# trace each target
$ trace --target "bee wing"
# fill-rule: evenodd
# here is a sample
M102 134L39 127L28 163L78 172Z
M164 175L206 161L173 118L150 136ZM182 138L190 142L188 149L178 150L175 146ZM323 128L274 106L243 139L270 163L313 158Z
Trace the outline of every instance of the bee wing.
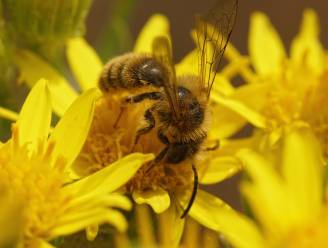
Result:
M221 60L235 24L238 5L238 0L218 0L215 6L211 9L207 15L203 16L196 16L196 27L197 41L199 56L199 73L202 89L207 92L207 97L209 97L216 75L217 68L220 64Z
M172 49L171 44L168 38L164 36L159 36L154 39L152 46L153 55L161 64L166 69L165 74L166 78L165 78L163 86L169 102L171 108L177 117L179 113L177 101L177 88L175 68L173 63L172 54Z

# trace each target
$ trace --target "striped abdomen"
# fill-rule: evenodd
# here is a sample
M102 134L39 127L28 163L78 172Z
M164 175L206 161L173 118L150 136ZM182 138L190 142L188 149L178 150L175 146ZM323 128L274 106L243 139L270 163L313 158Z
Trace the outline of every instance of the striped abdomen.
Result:
M101 90L105 92L109 92L116 89L129 89L138 88L151 85L157 87L163 86L163 81L165 77L164 67L152 57L145 55L130 53L115 58L110 60L105 66L103 71L100 77L99 84Z

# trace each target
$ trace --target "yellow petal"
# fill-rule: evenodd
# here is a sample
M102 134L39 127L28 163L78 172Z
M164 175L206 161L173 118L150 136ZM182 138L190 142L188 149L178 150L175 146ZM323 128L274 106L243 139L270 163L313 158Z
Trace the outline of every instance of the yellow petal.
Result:
M256 80L256 76L254 72L249 66L249 57L245 56L242 56L238 50L230 43L228 43L224 55L230 62L227 66L222 69L221 73L226 76L230 78L234 76L236 72L238 72L239 72L243 79L248 83L252 83ZM236 70L234 69L238 69L238 71L234 71Z
M98 234L99 229L99 225L90 225L92 226L88 226L86 229L86 234L88 241L93 241L96 237Z
M233 102L226 101L221 94L214 90L212 93L212 97L224 104L221 105L213 106L212 111L212 126L214 127L209 129L209 136L213 139L219 139L231 136L242 128L246 124L246 120L250 121L252 124L257 125L262 128L265 126L265 118L259 115L267 105L268 101L268 96L272 90L273 84L267 81L264 83L256 83L244 85L230 93L229 98L233 100ZM236 102L240 102L242 104L236 104Z
M292 212L296 221L303 223L318 215L322 205L323 183L322 171L323 167L323 161L320 153L321 149L317 140L309 128L303 127L294 127L285 135L282 159L282 170L288 188L289 198L292 202L294 208Z
M10 183L7 178L2 178L8 175L3 173L3 163L1 163L2 168L1 171L1 178L0 211L0 247L19 247L15 245L21 241L22 235L26 229L25 213L24 209L25 205L25 199L23 194L15 193L14 194Z
M252 222L246 218L239 214L233 210L222 201L210 194L200 190L197 195L196 199L190 211L190 215L200 223L203 225L224 235L234 246L242 248L261 248L265 247L264 242L261 236L260 232Z
M249 52L251 61L254 67L259 74L264 74L279 73L283 61L286 56L286 53L282 42L278 34L270 22L270 21L266 15L260 12L255 12L251 17L250 29L249 36Z
M13 121L17 121L18 117L18 114L15 112L5 108L1 107L0 108L0 117L3 118Z
M269 95L274 87L274 84L269 81L265 81L265 83L259 83L244 85L239 87L235 90L231 96L232 99L239 101L243 103L248 107L256 111L262 111L263 109L266 105L267 104Z
M30 242L32 243L29 243L30 247L45 248L54 248L56 247L50 244L46 241L42 239L37 239Z
M66 186L63 190L73 192L76 194L81 195L94 192L101 194L104 192L111 192L116 190L122 186L131 179L140 167L145 163L155 158L153 154L149 154L133 153L109 165L105 168L99 171L76 182Z
M246 106L244 103L238 101L231 98L229 98L221 94L217 94L216 92L212 92L211 97L211 99L215 102L224 106L237 113L241 116L243 117L250 122L250 123L259 128L264 128L266 124L265 125L266 121L265 118L259 113Z
M97 192L95 193L89 193L80 197L74 198L69 204L69 208L73 209L74 208L79 208L80 210L84 210L93 209L100 206L105 207L109 207L118 208L126 210L130 210L132 207L131 201L126 197L122 195L117 193L105 194L97 194Z
M221 93L225 95L231 95L235 90L235 89L231 84L228 79L221 74L217 74L213 85L212 91L220 92Z
M134 48L134 52L149 53L153 52L152 51L152 43L155 37L158 36L165 36L169 38L170 38L169 29L169 23L167 19L164 15L158 14L154 14L147 22L139 34Z
M132 204L130 200L126 197L120 194L116 193L117 194L113 193L109 195L106 195L107 205L111 207L118 208L126 210L131 210L132 206Z
M20 72L20 80L26 82L29 87L31 87L41 78L45 78L50 81L48 86L50 91L54 110L57 114L61 116L67 109L75 99L77 95L76 91L71 87L64 77L63 77L53 68L46 62L36 55L26 50L19 50L15 55L14 59L16 64L19 68Z
M176 72L178 76L187 75L198 75L200 71L199 58L200 54L198 49L194 49L189 53L175 66ZM217 74L215 78L214 84L212 90L220 92L226 95L231 94L234 90L233 86L230 83L222 74ZM208 49L206 49L208 59L213 54L213 50L211 46L208 46ZM194 39L196 44L198 43L198 38L196 33L192 31L192 35ZM209 71L211 66L210 65L206 65L207 71ZM211 77L215 76L212 73Z
M281 237L289 228L289 224L287 222L291 220L287 218L282 219L280 214L279 219L277 219L277 215L272 215L272 206L268 205L272 203L266 200L266 197L258 186L257 184L253 184L244 180L241 185L241 192L244 197L247 201L248 206L251 208L252 212L261 226L268 234L273 239ZM286 207L288 204L286 201ZM287 215L287 213L284 214Z
M145 203L150 205L156 213L161 213L168 209L170 205L170 198L166 190L160 189L154 190L150 190L146 192L133 192L133 198L137 204L143 204Z
M50 136L50 141L55 141L55 146L53 154L56 157L62 156L66 160L69 166L73 162L83 146L89 130L93 117L94 106L95 102L99 97L101 93L98 89L94 88L87 91L76 99L58 123Z
M198 190L195 201L192 206L190 210L189 215L203 225L213 230L217 230L218 228L218 224L216 220L214 219L214 215L211 213L218 211L222 208L224 208L229 209L230 207L226 205L223 201L217 198L213 197L211 197L211 201L207 202L208 198L210 197L208 193L207 193L202 190Z
M224 139L220 140L220 146L212 155L213 157L218 156L216 157L223 156L235 156L236 153L240 150L246 148L253 148L255 144L257 148L258 143L258 139L257 135L252 137L233 139ZM211 154L208 156L211 157Z
M66 52L67 54L68 62L73 72L76 79L80 86L83 91L97 86L98 79L103 67L103 65L95 50L89 45L85 39L78 37L68 41L67 46Z
M138 233L138 236L140 247L156 247L157 242L153 222L152 215L152 211L149 206L144 204L140 205L136 204L135 207L135 214L134 212L136 229Z
M71 209L78 213L87 213L92 212L96 209L118 208L126 210L130 210L132 207L130 200L126 197L120 194L109 194L105 193L105 194L90 193L80 197L76 197L69 202L67 209ZM98 226L99 222L95 222L86 228L86 232L88 240L92 240L95 239L98 233ZM68 220L67 219L61 219L61 222L67 224ZM121 228L123 227L117 227L122 230L126 227ZM71 214L69 214L68 218L71 218Z
M185 219L181 219L181 207L177 205L176 201L172 203L168 209L164 212L160 214L159 218L160 222L160 235L161 235L160 239L163 243L162 242L163 247L179 247L179 245L184 229Z
M205 170L204 170L200 176L199 181L202 184L210 184L217 183L233 175L239 171L240 169L241 171L241 165L239 161L233 157L227 156L222 156L220 157L216 157L205 162L206 166Z
M45 140L48 136L50 127L51 119L51 101L48 86L47 88L48 83L45 79L40 79L35 85L30 92L25 101L20 112L18 121L17 122L20 142L23 146L23 144L30 143L36 146L40 140Z
M199 55L197 49L194 49L188 54L175 66L176 72L178 76L185 75L198 75L199 66L198 63L198 57Z
M226 138L231 136L241 129L247 122L245 119L234 111L233 111L228 107L218 104L217 105L211 106L211 110L212 114L211 119L211 125L209 129L208 134L209 139L216 140L221 140L222 138Z
M240 57L232 61L220 70L220 74L228 79L231 79L239 75L242 76L243 81L246 83L252 83L256 82L256 76L252 70L250 66L250 61L249 57L244 56L240 56Z
M195 201L192 206L190 210L189 215L195 219L200 223L208 228L212 229L213 230L218 230L218 224L215 218L214 219L217 210L218 211L222 209L226 210L231 208L223 202L223 201L218 198L214 197L202 190L198 190Z
M88 226L93 225L107 223L112 225L120 231L125 231L127 227L127 223L123 215L119 211L110 209L101 209L97 208L91 210L87 212L75 212L60 218L57 220L56 227L51 230L50 235L55 237L72 234L73 233L82 230Z
M289 216L290 208L288 198L285 190L285 186L282 180L274 169L274 165L262 156L253 151L244 149L237 153L237 157L240 159L254 186L252 191L249 189L249 193L255 192L258 197L249 199L249 194L245 196L252 204L255 209L261 208L268 214L263 218L270 218L272 223L276 223L275 229L279 230L287 230L286 226L288 226L290 221ZM281 218L281 213L285 213L284 218Z
M291 47L291 58L293 61L301 66L305 64L305 65L309 66L311 70L317 73L321 73L323 69L324 63L324 50L321 44L319 34L319 25L318 18L314 10L308 9L304 11L302 25L299 33L293 41Z

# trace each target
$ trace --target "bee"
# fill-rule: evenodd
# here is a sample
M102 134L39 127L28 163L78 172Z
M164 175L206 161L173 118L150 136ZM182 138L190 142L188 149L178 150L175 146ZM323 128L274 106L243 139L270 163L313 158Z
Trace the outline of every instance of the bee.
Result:
M129 53L110 60L105 66L99 80L99 87L106 94L113 94L118 91L126 90L132 94L125 98L126 104L137 104L149 99L153 104L144 112L144 118L146 125L137 130L134 145L138 143L139 138L155 128L159 140L163 143L164 147L156 156L150 168L161 162L177 165L189 159L194 177L192 195L180 218L184 218L190 209L196 197L198 186L198 174L193 159L200 149L207 136L206 124L209 114L209 100L211 91L219 65L235 24L238 4L238 0L219 0L215 6L205 15L196 17L195 31L197 38L197 45L199 69L197 75L176 76L175 68L173 62L171 44L167 37L160 36L155 38L153 42L152 53L148 55L133 53Z

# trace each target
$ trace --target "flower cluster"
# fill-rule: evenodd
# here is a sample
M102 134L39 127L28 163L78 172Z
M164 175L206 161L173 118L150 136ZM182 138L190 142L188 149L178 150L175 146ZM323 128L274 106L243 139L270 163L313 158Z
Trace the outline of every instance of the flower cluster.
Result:
M327 159L327 109L328 103L327 92L327 55L319 40L319 27L316 13L312 10L305 10L303 20L299 33L292 42L289 57L278 35L268 18L262 13L258 12L252 15L249 39L249 65L242 63L243 57L235 50L227 55L230 60L243 65L237 70L239 75L245 80L245 84L237 89L230 97L241 102L259 114L264 120L264 126L257 125L253 120L253 113L241 112L244 120L254 124L253 144L246 149L242 149L236 154L247 174L247 178L242 181L240 189L249 207L251 222L249 217L238 215L227 217L231 223L235 223L234 228L220 229L236 247L327 247L327 239L325 235L327 231L327 189L325 178Z
M243 56L229 43L226 49L225 58L227 62L215 79L208 106L207 136L200 150L193 159L174 164L163 162L153 164L154 159L161 151L163 147L155 129L140 138L138 144L134 143L136 134L144 120L144 113L150 106L148 102L130 105L122 102L128 93L124 91L113 94L101 92L97 84L104 66L95 50L82 38L71 38L66 42L65 55L78 89L74 88L69 80L46 60L30 50L18 48L13 52L13 61L19 72L19 81L29 86L31 90L19 113L0 107L0 116L12 120L11 138L0 145L0 247L42 247L61 246L61 241L70 243L74 233L82 240L80 231L85 230L87 239L97 246L97 235L106 236L105 240L113 243L120 247L134 246L147 247L195 247L199 244L205 247L221 247L227 244L242 248L271 247L328 247L327 235L328 229L327 190L325 173L328 155L328 77L327 54L319 40L319 27L317 17L313 10L305 10L300 32L293 41L288 55L277 33L267 17L258 11L252 15L249 38L249 56ZM186 219L181 216L191 197L195 181L196 169L200 186L216 184L240 172L244 174L240 183L240 192L246 208L244 213L235 210L222 200L200 187ZM132 52L142 54L151 54L153 41L158 35L170 39L169 23L165 16L155 13L144 26ZM197 47L174 66L177 76L198 75L198 52ZM252 124L252 134L242 138L235 134L247 124ZM236 87L232 82L238 77L243 80L243 85ZM131 214L124 215L121 210L132 210ZM53 114L57 116L59 121L52 121Z
M126 173L126 177L123 181L117 180L113 183L108 184L119 170L128 170L133 174L145 161L152 159L152 155L132 154L114 163L110 170L105 170L77 181L73 181L70 170L70 166L80 151L85 139L92 120L95 100L99 97L99 93L96 89L87 91L74 102L54 128L50 130L51 114L51 100L46 80L39 80L31 91L22 108L17 121L12 128L12 138L5 143L1 143L0 152L1 198L1 213L7 214L1 217L6 221L1 223L1 229L5 235L1 237L1 245L16 245L26 247L38 247L60 236L68 235L85 228L89 228L92 234L92 226L103 223L110 223L122 232L127 228L127 223L123 215L114 208L131 209L131 202L122 195L112 193L130 178L131 174ZM9 230L16 233L8 233L8 224L14 228ZM13 216L18 219L15 222Z

